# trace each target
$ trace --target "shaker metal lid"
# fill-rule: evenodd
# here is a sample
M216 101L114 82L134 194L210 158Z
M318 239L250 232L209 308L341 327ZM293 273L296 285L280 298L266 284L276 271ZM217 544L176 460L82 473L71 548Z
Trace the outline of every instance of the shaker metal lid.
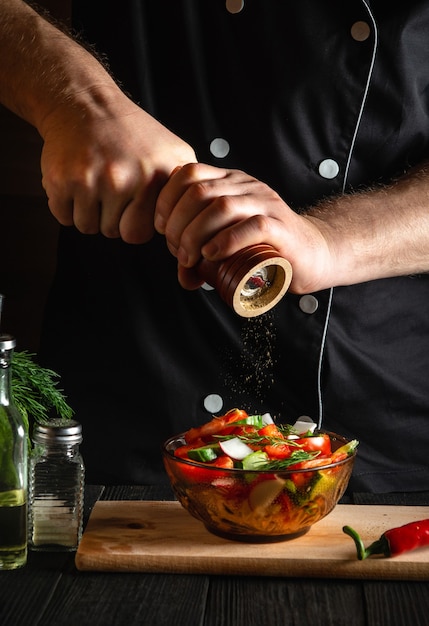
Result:
M10 350L16 347L16 341L15 339L12 335L8 334L0 334L0 350Z
M33 432L33 438L34 442L41 443L51 442L55 441L61 443L65 443L69 444L74 443L80 443L82 440L82 427L80 423L74 420L54 419L45 424L35 424Z

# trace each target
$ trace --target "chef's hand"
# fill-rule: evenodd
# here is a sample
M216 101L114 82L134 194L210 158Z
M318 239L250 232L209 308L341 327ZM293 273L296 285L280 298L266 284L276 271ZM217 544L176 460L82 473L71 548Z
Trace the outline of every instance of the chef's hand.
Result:
M197 160L191 147L160 124L148 114L133 103L115 87L111 91L111 98L104 101L97 109L91 101L91 107L85 110L84 93L81 108L74 102L72 106L59 106L43 121L42 182L47 194L50 210L62 225L75 225L81 233L92 234L100 232L107 237L120 237L126 242L136 244L148 241L154 233L153 217L156 200L159 192L176 166Z
M318 220L309 219L296 213L267 185L240 171L223 169L203 164L189 164L176 170L159 195L156 207L155 226L158 232L165 234L169 250L177 257L179 280L183 287L190 289L196 288L202 283L195 271L195 266L202 257L212 261L225 259L246 246L262 243L270 244L283 256L291 262L293 270L293 278L290 289L298 293L304 293L328 287L332 261L327 241L318 227Z

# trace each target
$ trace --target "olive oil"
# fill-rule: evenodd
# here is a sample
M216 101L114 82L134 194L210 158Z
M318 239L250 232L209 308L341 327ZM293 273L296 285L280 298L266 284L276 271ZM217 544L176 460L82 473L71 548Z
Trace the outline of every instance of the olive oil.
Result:
M14 569L25 565L27 558L27 540L26 531L27 505L25 499L25 494L23 490L13 490L15 491L0 492L0 570L5 569Z
M14 403L11 392L11 362L15 341L10 335L0 334L0 570L16 569L26 564L27 555L27 430L20 412Z

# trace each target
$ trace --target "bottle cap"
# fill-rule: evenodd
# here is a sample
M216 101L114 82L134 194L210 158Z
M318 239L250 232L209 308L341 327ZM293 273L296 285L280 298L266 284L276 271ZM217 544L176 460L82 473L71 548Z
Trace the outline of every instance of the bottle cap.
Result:
M0 350L9 350L14 349L16 345L16 341L14 337L8 334L0 334Z
M33 441L36 443L45 443L54 442L71 444L80 443L82 440L82 427L80 423L74 420L70 420L56 419L44 424L35 424L33 432Z

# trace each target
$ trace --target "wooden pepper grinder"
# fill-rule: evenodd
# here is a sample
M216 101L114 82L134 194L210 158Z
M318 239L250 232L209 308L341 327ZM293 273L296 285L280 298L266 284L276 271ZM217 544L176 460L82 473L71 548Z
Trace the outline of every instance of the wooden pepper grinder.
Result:
M266 312L276 305L286 292L292 280L292 269L290 263L284 258L272 247L266 244L257 244L245 248L224 261L218 262L213 262L202 259L197 267L199 277L216 289L224 301L239 315L243 317L256 317Z

